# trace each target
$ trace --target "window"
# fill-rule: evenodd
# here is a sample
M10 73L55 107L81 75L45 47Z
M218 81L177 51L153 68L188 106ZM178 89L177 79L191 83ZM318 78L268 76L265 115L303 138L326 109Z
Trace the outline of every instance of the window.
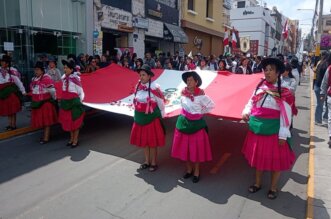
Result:
M237 6L237 8L245 8L245 1L238 1Z
M212 18L213 16L213 12L212 14L213 10L213 0L207 0L206 11L206 17L208 18Z
M188 10L190 10L194 11L194 0L188 0Z

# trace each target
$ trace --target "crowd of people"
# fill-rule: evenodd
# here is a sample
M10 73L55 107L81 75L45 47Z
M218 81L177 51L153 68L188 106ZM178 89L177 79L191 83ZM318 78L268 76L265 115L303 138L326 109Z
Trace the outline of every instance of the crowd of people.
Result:
M328 144L331 149L331 88L331 79L330 75L331 69L331 53L326 51L321 53L321 57L315 58L311 64L313 68L314 72L314 91L316 96L317 102L315 112L315 124L320 126L324 126L323 122L327 124L328 128L329 138Z
M66 145L73 148L79 145L78 141L79 131L82 125L85 113L82 104L84 93L80 80L80 74L92 72L111 63L115 63L134 70L138 73L140 79L136 86L133 103L135 109L134 118L130 139L130 143L144 149L144 161L140 166L141 170L147 169L152 172L158 170L157 159L157 148L165 145L165 134L162 119L165 115L165 100L161 87L152 80L154 75L152 68L162 68L183 70L182 79L187 85L181 92L180 100L182 109L177 121L172 145L171 156L186 162L186 169L183 179L192 178L192 183L198 183L200 179L200 163L212 160L211 146L209 141L207 125L203 117L215 107L215 103L200 88L203 80L195 70L198 67L205 70L222 71L228 71L239 74L249 74L263 72L265 77L257 86L251 98L243 110L242 119L249 122L249 130L242 151L250 166L256 169L255 182L247 189L252 193L258 192L262 186L262 175L264 171L271 171L271 183L267 196L270 200L277 198L278 192L277 185L281 171L288 170L294 164L295 156L290 144L293 116L297 114L295 103L295 91L300 82L300 69L298 60L295 56L289 60L285 60L283 55L279 54L275 57L246 56L248 55L234 56L228 54L218 57L212 56L204 57L199 54L193 56L179 57L177 53L171 57L160 54L156 60L147 52L144 60L138 58L133 54L126 53L118 60L114 58L109 62L107 58L89 57L87 64L85 55L74 56L68 54L68 59L61 61L64 67L63 76L56 67L56 59L49 59L46 64L41 61L36 62L34 69L35 75L27 93L19 78L19 74L11 66L11 60L9 56L3 56L1 60L0 77L0 116L8 116L8 122L7 130L16 130L16 113L21 110L20 94L32 96L32 127L45 129L43 135L39 142L44 145L50 141L50 127L59 121L64 131L70 132L70 138ZM56 95L54 82L62 80L62 94L59 100ZM325 89L324 83L329 79L324 79L321 86L321 94Z

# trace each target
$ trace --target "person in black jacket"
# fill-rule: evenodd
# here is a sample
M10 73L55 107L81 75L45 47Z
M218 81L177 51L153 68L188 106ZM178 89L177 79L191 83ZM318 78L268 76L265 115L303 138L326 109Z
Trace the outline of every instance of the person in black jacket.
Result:
M261 56L257 56L255 59L255 62L252 68L253 72L253 73L257 73L262 72L262 66L261 64L262 58Z
M241 62L240 66L236 69L236 74L252 74L252 70L248 63L249 63L249 59L247 57L243 57L241 61Z

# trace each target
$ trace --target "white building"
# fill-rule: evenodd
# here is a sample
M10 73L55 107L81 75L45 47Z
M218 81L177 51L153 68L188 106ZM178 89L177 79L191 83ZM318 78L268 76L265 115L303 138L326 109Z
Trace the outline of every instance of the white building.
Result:
M257 55L266 56L272 54L272 49L276 46L275 41L275 28L276 26L275 21L271 15L271 12L268 8L260 6L256 0L248 0L244 1L240 0L235 0L234 3L232 10L231 8L230 17L231 25L239 31L240 38L244 37L250 39L250 50L247 52L253 55Z

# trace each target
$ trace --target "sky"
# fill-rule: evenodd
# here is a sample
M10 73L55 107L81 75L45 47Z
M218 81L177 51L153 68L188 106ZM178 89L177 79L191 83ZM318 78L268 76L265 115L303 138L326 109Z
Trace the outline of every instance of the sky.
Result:
M313 15L313 11L309 10L296 10L299 9L315 9L315 0L257 0L259 3L263 2L267 3L267 7L271 9L275 5L279 11L285 16L291 19L299 20L300 27L302 30L303 34L306 34L310 32L311 28L312 21ZM331 11L331 0L324 0L323 9L323 15L330 14L331 14L330 9ZM319 10L319 5L318 7L318 12ZM308 24L309 25L304 25L304 24Z

